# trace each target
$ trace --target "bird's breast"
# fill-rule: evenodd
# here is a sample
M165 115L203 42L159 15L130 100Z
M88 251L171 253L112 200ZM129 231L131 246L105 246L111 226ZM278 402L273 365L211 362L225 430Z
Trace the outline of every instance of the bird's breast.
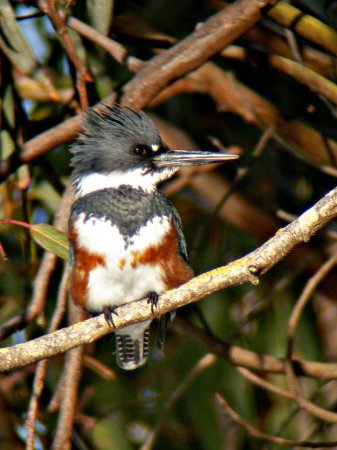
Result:
M74 301L91 311L101 311L103 306L110 305L116 306L145 297L151 290L160 293L170 288L180 285L192 276L192 271L178 253L178 238L177 231L171 218L167 216L154 217L138 230L136 234L127 236L121 233L117 225L106 219L88 218L84 214L80 214L70 227L69 236L73 251L74 258L71 283L71 293Z

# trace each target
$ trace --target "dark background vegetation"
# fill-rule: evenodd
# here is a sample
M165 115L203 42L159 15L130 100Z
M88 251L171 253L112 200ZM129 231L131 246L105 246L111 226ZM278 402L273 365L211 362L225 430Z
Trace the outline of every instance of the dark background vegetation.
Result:
M214 337L232 345L281 358L289 357L289 319L311 277L335 254L335 223L330 225L282 261L256 285L244 285L227 289L178 311L178 320L171 327L163 354L155 348L156 322L152 334L152 358L143 368L129 374L116 368L112 334L84 348L75 361L63 355L0 376L0 449L38 448L113 449L153 448L158 449L278 449L277 436L298 441L337 441L337 413L327 417L323 413L337 410L337 382L320 376L292 378L293 371L275 374L260 371L256 373L242 370L224 358L207 355ZM148 108L168 144L211 149L226 147L242 156L238 162L197 172L186 170L164 186L181 215L192 263L197 274L225 264L253 250L322 197L335 184L337 148L336 105L337 2L304 0L282 2L278 14L265 10L261 19L224 51L150 101ZM0 1L0 82L1 210L1 219L53 224L65 232L69 200L64 198L69 178L69 141L78 129L77 125L52 148L23 155L30 140L116 92L123 102L123 86L132 79L141 61L148 61L194 31L198 24L216 14L228 4L219 0L179 1L158 0L102 2L91 0L54 2ZM65 263L36 245L25 228L3 223L0 229L3 256L0 268L0 332L3 347L30 340L53 329L56 308L59 328L81 318L71 305L62 310L66 297ZM336 272L331 270L311 294L298 320L290 354L299 359L333 363L337 356ZM69 21L66 39L62 26L65 16L76 18L122 45L126 54L119 60ZM252 431L234 421L214 393L220 393L245 421L269 436L270 442L257 440ZM320 408L315 415L295 398L309 399ZM146 441L157 425L153 443ZM288 73L287 60L296 63ZM271 385L283 390L271 392Z

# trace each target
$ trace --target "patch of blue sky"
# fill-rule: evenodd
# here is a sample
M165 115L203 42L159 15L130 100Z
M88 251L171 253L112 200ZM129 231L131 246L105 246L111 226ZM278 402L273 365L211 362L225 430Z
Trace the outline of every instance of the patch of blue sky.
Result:
M48 18L44 16L42 17L34 18L22 20L19 20L18 23L31 47L38 61L42 63L45 61L49 54L50 50L48 42L46 39L46 36L55 36L55 32ZM28 6L22 4L17 6L16 11L16 17L25 16L37 12L36 8ZM40 21L41 26L37 26L37 21ZM43 32L40 31L42 27Z
M26 428L22 425L20 425L16 427L16 431L18 435L23 441L24 442L26 442L27 438L27 433ZM37 432L37 433L42 434L42 435L46 433L46 427L40 422L36 420L35 423L35 428ZM44 450L44 447L42 443L37 434L35 435L34 444L34 449L37 450ZM26 419L26 417L23 418Z

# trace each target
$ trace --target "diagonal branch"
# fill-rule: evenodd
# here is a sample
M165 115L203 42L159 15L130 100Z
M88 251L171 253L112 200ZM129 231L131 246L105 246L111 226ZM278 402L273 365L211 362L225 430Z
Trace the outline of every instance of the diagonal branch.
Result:
M58 34L62 45L69 59L73 65L76 71L76 83L81 105L82 108L87 108L89 105L85 82L91 80L89 73L83 65L72 41L69 35L62 16L58 10L56 1L54 0L44 1L46 0L40 0L38 3L43 12L48 15L50 20Z
M275 3L275 0L239 0L218 13L212 16L193 33L171 48L144 64L144 68L124 87L122 102L136 109L142 109L162 89L173 80L185 75L206 62L208 58L214 55L231 43L261 18L261 9L267 5ZM3 180L23 163L27 163L40 156L58 145L73 140L80 127L82 117L79 115L67 120L35 137L23 145L22 152L1 161L0 168L0 180ZM117 94L113 93L102 101L108 104L114 103Z
M331 448L336 446L336 441L327 442L323 441L319 442L308 441L304 440L300 441L293 440L271 435L263 432L253 426L242 418L228 403L219 393L215 393L215 399L217 404L220 410L227 415L229 415L232 420L241 426L252 436L263 441L267 441L276 444L287 447L325 448Z
M160 302L153 315L157 317L177 308L199 300L212 293L233 285L248 283L258 284L259 276L265 273L281 260L298 244L309 240L311 236L337 215L337 187L327 194L312 207L287 226L279 230L275 235L259 248L240 259L196 277L177 289L172 290L160 296ZM11 347L0 349L0 371L5 371L25 366L41 359L53 356L64 352L83 344L93 342L112 331L101 315L28 342ZM116 330L147 319L152 317L151 308L146 299L117 308L118 316L114 319Z
M274 4L275 0L237 0L198 26L194 32L171 48L155 57L141 68L137 74L123 89L124 94L123 101L126 105L140 109L146 106L152 98L171 82L199 67L214 55L218 53L253 26L261 17L261 11L264 7Z

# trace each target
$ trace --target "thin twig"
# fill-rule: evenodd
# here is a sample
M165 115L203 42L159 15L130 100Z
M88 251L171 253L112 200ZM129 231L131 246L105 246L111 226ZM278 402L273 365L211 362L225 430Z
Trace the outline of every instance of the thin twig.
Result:
M333 268L337 262L337 254L333 254L317 271L307 282L306 285L295 306L288 321L287 332L289 343L289 349L288 353L291 357L294 337L299 320L305 306L309 300L314 291L318 285L327 275Z
M259 376L254 373L248 369L240 367L236 369L248 380L264 389L274 393L275 394L296 402L298 406L315 417L319 419L328 423L337 423L337 414L331 411L329 411L323 408L319 407L310 401L301 396L297 395L293 391L288 391L278 387Z
M75 415L77 397L77 393L79 382L81 376L82 360L85 348L82 346L68 352L66 357L65 364L64 388L60 407L60 412L55 435L51 449L56 450L71 449L70 444Z
M303 60L295 33L291 30L287 28L286 30L285 28L285 36L290 48L295 61L299 64L303 64Z
M193 340L207 351L213 353L237 366L245 367L263 373L285 374L285 370L286 360L272 356L263 354L259 354L235 345L232 345L224 341L218 339L207 332L193 325L189 321L181 319L179 315L171 325L172 329L180 334L185 338ZM295 359L294 364L296 368L296 374L313 378L329 380L337 378L337 364L331 363L324 363L313 361L307 361Z
M64 21L57 8L56 0L39 0L39 5L42 11L48 15L60 38L63 47L69 59L73 65L76 71L76 83L82 109L86 109L89 105L86 87L86 81L91 81L91 78L87 70L83 65L79 57L72 41L65 26Z
M63 394L60 407L60 411L57 425L51 449L54 450L62 450L71 448L70 444L74 422L77 403L78 388L82 370L83 355L85 350L84 346L76 348L67 353L64 367L63 386ZM70 313L70 321L77 320L81 320L83 317L83 312L78 308L71 304Z
M309 300L312 294L320 282L321 282L337 263L337 254L335 254L330 257L308 281L303 291L294 307L288 322L287 331L288 342L287 347L287 353L286 376L291 390L298 405L304 407L305 410L315 415L315 410L311 408L310 412L304 405L305 401L300 391L300 386L298 381L296 375L292 360L294 352L294 340L296 331L300 318L305 306ZM334 414L336 422L337 415Z
M27 433L27 450L35 450L35 423L38 411L39 400L41 396L44 384L48 361L48 359L44 359L38 363L34 378L32 394L31 396L25 425ZM58 328L66 308L67 296L67 291L69 276L68 270L65 266L58 293L56 307L48 331L53 332Z
M96 359L88 355L84 355L83 363L85 367L86 367L90 369L97 374L102 378L105 380L110 382L116 379L116 374L114 370L113 370L105 364L104 364Z
M153 447L158 436L166 422L167 419L171 411L172 411L176 404L190 387L192 383L198 375L211 366L216 360L216 356L211 354L207 354L201 358L186 377L174 391L170 397L167 401L159 418L155 426L152 431L147 438L145 443L142 446L140 450L151 450Z
M67 25L87 39L93 42L110 54L113 58L115 60L119 63L126 66L126 67L133 72L137 72L145 62L133 56L129 56L128 51L124 46L115 40L111 39L99 32L95 29L76 18L72 17L68 17L66 20Z
M322 47L332 54L337 56L337 34L336 30L330 27L315 17L305 14L299 9L280 0L276 5L268 10L267 16L274 21L287 28L291 28L298 34L304 38ZM313 29L320 30L317 32L313 33Z
M229 406L228 402L218 393L216 393L215 398L216 402L219 407L226 415L228 414L231 418L233 420L242 427L252 436L258 439L280 445L285 446L289 446L293 447L297 446L311 448L317 448L322 447L327 448L332 447L337 445L337 441L327 442L322 442L300 441L292 440L270 435L261 431L254 427L243 419L233 408Z
M263 151L269 140L274 132L274 127L272 126L266 129L263 133L258 142L252 154L252 159L251 164L247 165L245 168L240 170L237 177L229 188L224 194L220 200L213 209L210 215L204 223L199 229L193 243L192 249L190 253L191 257L191 262L198 253L201 245L204 239L207 230L211 229L211 224L217 216L219 212L224 206L229 198L250 173L253 165L258 159L261 155Z
M288 381L293 386L296 392L296 383L295 379L296 377L292 363L292 359L294 351L294 340L296 329L305 306L309 300L312 294L320 282L321 282L337 263L337 254L334 254L327 260L313 276L309 279L292 312L288 322L287 331L288 342L287 349L287 358L289 362L288 371Z

